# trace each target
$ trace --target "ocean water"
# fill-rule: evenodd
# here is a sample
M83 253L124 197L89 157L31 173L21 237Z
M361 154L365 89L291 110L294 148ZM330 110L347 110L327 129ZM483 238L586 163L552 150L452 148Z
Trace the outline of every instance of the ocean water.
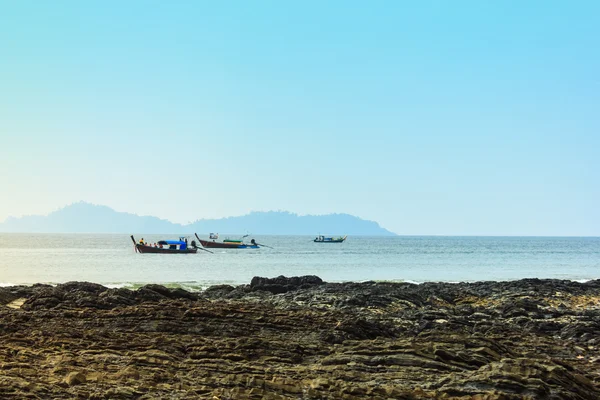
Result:
M440 237L426 236L370 237L350 236L343 244L321 244L312 242L313 236L254 236L257 242L266 244L274 248L235 250L213 249L214 254L203 252L185 255L137 254L128 235L106 234L0 234L0 285L43 283L55 284L70 281L90 281L113 287L138 287L147 283L156 283L196 290L215 284L238 284L249 283L253 276L276 276L317 275L330 282L375 280L419 282L436 281L450 282L492 280L514 280L524 278L555 278L581 281L600 278L600 238L558 237ZM142 235L148 242L164 239L177 239L177 235Z

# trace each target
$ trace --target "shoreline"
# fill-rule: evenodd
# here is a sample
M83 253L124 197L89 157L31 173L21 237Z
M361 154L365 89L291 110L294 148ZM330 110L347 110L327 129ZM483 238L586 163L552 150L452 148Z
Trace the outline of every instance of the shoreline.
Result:
M600 279L584 283L552 279L525 279L513 281L454 283L359 282L327 283L315 276L255 278L247 285L215 285L197 293L150 283L136 290L112 288L86 282L71 282L54 286L44 285L0 287L0 383L1 398L41 397L46 398L215 398L347 398L457 398L514 399L539 398L600 399Z
M4 288L21 287L31 287L43 285L54 287L73 282L85 282L100 285L108 289L120 289L137 290L147 285L159 285L171 289L182 289L194 293L200 293L213 286L227 285L234 286L243 286L247 284L230 280L223 281L169 281L135 282L103 282L81 281L49 282L20 283L0 282L0 290ZM325 283L334 284L359 283L371 283L412 284L416 285L433 284L464 285L485 283L486 284L517 282L532 280L580 283L581 284L600 280L600 278L567 279L530 277L526 278L499 280L472 280L450 281L417 281L409 279L405 280L399 279L368 279L355 281L349 280L340 280L342 281L329 280Z

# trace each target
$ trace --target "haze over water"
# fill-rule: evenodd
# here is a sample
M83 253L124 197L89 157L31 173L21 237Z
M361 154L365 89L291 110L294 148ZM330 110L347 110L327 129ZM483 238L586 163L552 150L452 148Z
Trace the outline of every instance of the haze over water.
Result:
M442 237L420 236L382 237L349 237L344 244L317 244L308 236L255 236L256 241L274 247L255 250L230 250L214 249L214 254L203 252L187 255L137 254L128 235L98 234L0 234L0 284L62 283L69 281L89 281L111 286L135 287L148 283L158 283L196 290L215 284L246 284L255 276L276 276L317 275L326 281L351 281L382 280L420 282L433 281L449 281L513 280L525 278L547 278L585 280L600 278L600 237ZM176 238L176 235L143 235L148 242Z

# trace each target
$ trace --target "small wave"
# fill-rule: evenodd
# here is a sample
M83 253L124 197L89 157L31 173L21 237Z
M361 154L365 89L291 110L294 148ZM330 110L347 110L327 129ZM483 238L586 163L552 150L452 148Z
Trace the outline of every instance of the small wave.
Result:
M419 285L423 283L423 282L411 280L404 280L401 282L407 283Z
M416 281L408 279L379 279L377 280L365 280L361 282L365 282L371 281L378 282L382 282L401 283L407 283L411 284L420 285L424 283L426 281Z
M134 283L124 282L126 283L106 283L102 285L104 286L111 289L118 289L122 288L131 289L136 288L136 284ZM144 285L139 285L142 286Z
M219 282L213 282L207 283L201 282L192 281L188 282L123 282L103 283L102 285L108 288L115 289L123 288L132 290L136 290L146 285L150 284L154 284L161 285L170 289L183 289L190 292L199 292L204 290L213 285L221 283Z
M191 292L197 292L202 291L212 285L204 283L196 282L172 282L170 283L165 283L162 285L168 288L175 289L179 288Z

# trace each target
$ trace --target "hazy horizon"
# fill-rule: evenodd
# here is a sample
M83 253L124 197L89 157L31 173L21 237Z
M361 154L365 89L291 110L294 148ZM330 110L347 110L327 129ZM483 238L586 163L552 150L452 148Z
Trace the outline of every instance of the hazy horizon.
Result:
M166 220L173 223L180 224L188 224L195 221L205 219L222 219L234 217L244 216L250 213L262 213L277 212L288 213L300 216L320 216L334 214L347 214L345 213L339 213L309 214L304 214L296 212L292 210L279 209L267 210L249 210L248 212L240 214L219 216L211 218L197 218L187 219L187 222L181 221L173 221L168 218L164 218L157 215L143 214L144 215L128 210L120 210L106 204L100 204L83 200L79 200L56 208L45 212L33 214L29 214L13 215L9 214L4 220L0 220L0 224L10 218L20 218L30 216L47 216L52 213L73 205L81 203L96 206L107 207L117 212L127 213L142 217L147 216L155 217Z
M6 2L0 5L2 62L0 66L0 222L11 216L44 215L81 199L123 212L153 216L177 223L244 215L252 211L285 210L301 215L350 214L376 223L400 235L501 236L600 236L600 156L600 76L600 27L597 23L600 3L588 0L574 3L535 0L530 2L437 1L361 3L354 2L250 3L221 3L129 1L79 2L66 0L55 3Z
M9 218L0 224L0 232L61 233L134 233L201 232L240 233L289 235L308 234L313 235L342 233L346 235L365 235L394 236L394 233L381 227L378 223L347 214L309 215L302 216L284 211L254 212L241 216L213 219L199 219L182 225L152 216L140 216L132 213L118 212L108 206L79 202L67 206L44 216L35 215L18 218Z
M148 217L155 218L177 225L181 225L183 229L187 228L195 223L206 221L217 221L235 218L245 217L255 213L281 213L301 217L318 217L336 215L349 215L360 219L360 216L356 216L349 214L341 214L337 213L316 215L310 214L301 214L288 210L252 210L245 214L239 215L234 215L205 219L194 219L187 223L182 223L152 215L141 215L128 211L116 210L109 206L82 201L78 201L64 206L50 212L44 214L24 215L18 217L10 216L0 222L0 233L21 233L26 234L29 232L21 232L1 231L1 224L8 221L12 218L19 219L29 217L46 217L52 214L78 204L90 205L96 207L105 207L117 213L123 213L142 218ZM433 237L437 236L458 237L549 237L584 237L596 238L600 236L596 235L515 235L473 234L460 235L424 233L418 234L399 234L388 229L377 221L372 221L361 219L366 222L373 222L380 226L383 230L386 230L396 236L404 236L408 237L413 236L429 236ZM88 231L82 233L96 234L115 234L110 232L100 232ZM310 236L314 233L294 234L295 235L306 235ZM284 235L291 235L289 234L266 234L275 236ZM49 234L56 233L70 233L68 232L45 232ZM247 232L247 230L243 229L236 233ZM221 233L233 234L237 232L222 232ZM160 232L167 234L176 232L166 232ZM212 230L207 230L206 232L202 231L202 233L207 233ZM73 233L81 233L83 232L70 232Z

